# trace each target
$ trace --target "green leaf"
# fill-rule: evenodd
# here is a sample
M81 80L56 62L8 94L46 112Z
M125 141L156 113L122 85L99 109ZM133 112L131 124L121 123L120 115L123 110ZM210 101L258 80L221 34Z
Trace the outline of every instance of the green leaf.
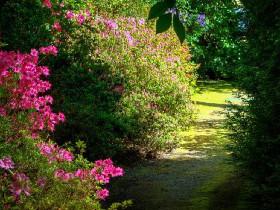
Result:
M178 37L181 43L183 43L186 37L186 31L184 26L180 20L178 15L175 15L173 18L173 26L174 30Z
M160 16L157 21L156 24L156 33L161 33L167 31L170 27L172 23L172 14L167 14Z
M175 5L175 0L166 0L158 2L156 4L152 6L149 12L148 20L149 18L149 20L159 17L165 13L168 9L174 7Z

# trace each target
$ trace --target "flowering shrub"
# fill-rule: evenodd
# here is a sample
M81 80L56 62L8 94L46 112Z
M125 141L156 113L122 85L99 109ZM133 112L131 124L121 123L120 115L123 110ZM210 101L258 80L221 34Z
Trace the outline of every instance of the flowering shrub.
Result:
M195 82L195 72L196 66L190 62L189 48L185 45L179 46L176 36L170 32L162 35L154 35L151 22L146 24L144 18L121 17L113 19L103 16L98 16L93 13L86 15L86 10L80 11L65 10L62 28L69 28L70 24L72 29L58 35L62 43L60 48L63 53L63 62L68 64L67 66L55 65L54 69L61 68L54 73L54 96L59 100L63 97L63 103L55 104L56 110L63 110L69 120L54 133L57 141L82 139L87 142L89 150L88 155L92 158L96 158L91 154L103 156L108 153L112 155L129 150L136 150L144 155L156 153L174 147L178 139L177 135L178 131L187 128L191 120L192 107L191 98L192 86ZM85 19L82 24L77 19L82 13Z
M120 79L113 84L112 91L121 97L116 107L116 115L120 118L126 119L125 125L129 128L126 142L129 146L147 154L169 149L174 147L178 139L176 134L182 129L186 129L192 118L192 111L191 96L192 86L195 81L195 70L196 66L190 62L189 48L185 45L180 46L176 36L170 32L162 35L154 35L153 29L149 23L145 24L144 19L128 18L121 17L114 20L116 27L112 29L105 22L104 27L98 38L99 42L99 49L93 52L92 56L107 63L111 68L112 75L122 75Z
M41 5L41 12L48 14L48 30L52 37L39 36L43 43L47 40L49 45L57 45L60 53L55 57L46 59L43 63L52 67L53 71L50 78L53 85L51 92L54 97L54 110L63 112L67 119L66 123L58 126L54 134L55 141L63 144L65 140L73 142L80 139L87 143L88 149L86 154L89 158L94 159L107 156L112 156L128 151L135 150L145 155L173 148L176 144L178 131L186 128L191 120L192 106L190 98L192 90L192 86L195 82L195 66L190 61L190 54L187 45L179 46L176 36L172 32L158 36L154 35L153 23L146 23L143 18L120 17L111 14L107 15L103 5L105 1L92 3L87 1L82 3L65 0L62 5L55 1L51 1L51 7L48 6L48 1L43 1ZM109 8L118 8L117 2L106 1ZM14 41L9 41L9 45L13 45ZM41 25L34 28L41 28Z
M50 142L43 142L38 135L38 140L33 140L34 134L38 134L38 130L54 130L55 125L60 121L64 121L64 116L62 113L56 114L52 112L50 105L53 100L51 96L43 94L50 88L50 83L41 78L49 75L49 69L44 66L39 66L39 52L44 55L50 54L57 55L57 49L55 46L41 47L39 51L32 49L30 54L25 54L13 52L0 51L0 67L1 103L2 113L0 117L0 178L1 188L0 203L6 210L17 206L22 209L49 209L54 207L66 209L70 208L93 209L100 209L99 200L105 200L109 195L109 191L102 186L109 183L111 177L123 176L123 168L115 167L110 159L96 161L94 164L87 161L80 156L76 160L73 153ZM65 200L65 196L69 198Z
M51 88L51 84L47 81L42 80L41 77L49 75L49 69L45 66L38 66L38 56L39 54L37 50L33 49L30 54L24 54L13 52L0 51L0 80L1 90L7 95L5 103L0 104L2 115L9 114L11 112L15 113L15 111L28 110L28 118L32 123L31 131L35 132L38 130L48 129L53 131L56 124L64 120L64 116L62 113L56 114L52 112L50 105L53 101L52 97L48 95L41 95ZM56 47L52 46L39 48L42 54L52 54L56 55L57 51Z

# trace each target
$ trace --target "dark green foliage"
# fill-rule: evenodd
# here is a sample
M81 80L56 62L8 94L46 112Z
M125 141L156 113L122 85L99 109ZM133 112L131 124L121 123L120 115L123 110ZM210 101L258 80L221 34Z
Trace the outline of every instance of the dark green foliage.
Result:
M247 10L247 16L249 24L247 35L247 46L244 51L243 58L243 64L237 72L240 88L245 91L248 96L246 100L245 106L236 108L232 113L230 127L233 131L234 147L235 154L250 171L258 187L262 205L259 209L268 209L270 210L279 209L280 201L280 149L280 96L279 92L280 88L280 14L280 2L277 0L263 0L259 1L247 0L243 0L244 5Z
M170 28L172 21L172 14L168 13L170 14L166 14L159 17L156 23L156 33L161 33L166 31Z
M202 78L208 77L213 79L220 78L232 78L240 57L239 48L242 37L239 26L241 19L241 14L238 12L242 5L237 4L235 0L213 0L209 1L185 0L178 0L177 5L181 13L181 18L184 22L187 31L186 36L186 41L190 44L193 55L193 60L201 65L198 72ZM201 14L205 15L205 24L200 24L198 19Z
M179 39L182 44L185 39L186 37L186 32L184 26L180 20L178 15L175 15L173 18L173 24L174 30Z
M40 0L24 0L20 1L14 0L10 0L5 3L0 8L0 23L1 41L6 44L7 44L6 48L12 50L17 50L19 49L23 52L29 52L31 47L33 48L37 48L41 46L46 45L51 38L50 34L51 26L46 22L50 15L50 11L43 9Z
M148 19L152 19L157 18L165 14L168 9L173 8L175 4L175 0L163 0L165 1L160 1L156 3L156 4L151 7L149 14Z

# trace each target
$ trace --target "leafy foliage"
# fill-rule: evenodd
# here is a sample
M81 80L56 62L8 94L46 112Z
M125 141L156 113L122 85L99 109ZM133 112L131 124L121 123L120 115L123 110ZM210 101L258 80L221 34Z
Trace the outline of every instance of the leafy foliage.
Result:
M119 8L122 3L132 4L127 1L102 1L94 3L88 2L64 1L64 6L60 7L53 3L52 9L42 8L38 11L32 10L26 2L12 0L21 6L21 10L17 11L8 3L3 8L3 15L2 22L12 14L27 18L20 25L21 30L30 35L37 36L36 40L42 40L41 35L23 29L27 27L25 23L36 21L36 14L42 12L49 18L47 22L50 27L51 38L43 39L47 42L57 44L60 52L56 58L43 60L53 69L51 79L53 86L51 92L55 99L54 110L65 113L67 121L56 129L54 137L58 143L70 142L74 145L76 140L83 140L88 145L87 156L93 159L100 157L116 155L125 152L136 151L144 155L154 156L157 152L172 148L176 145L177 138L176 131L187 127L191 120L192 107L190 98L195 79L195 67L190 60L189 50L186 45L175 47L178 43L174 34L156 36L152 31L153 23L145 24L145 19L126 17L130 14L128 10ZM12 48L16 42L15 48L30 49L29 43L17 37L18 41L14 42L13 38L5 35L3 41L8 44L7 48ZM11 28L8 24L2 29L5 34L15 33L16 28ZM30 13L27 17L21 13L27 5ZM110 13L109 15L105 9L107 2ZM41 28L40 23L33 28ZM36 3L32 8L37 8ZM172 14L168 14L169 20ZM118 12L113 14L113 10Z
M238 159L248 168L258 187L258 193L260 201L261 209L278 209L280 201L279 198L280 192L279 187L280 179L279 161L280 159L278 150L280 142L279 128L279 104L280 100L279 91L279 57L280 53L279 48L280 19L279 14L280 2L275 0L263 1L257 1L244 0L243 2L247 12L248 25L247 40L242 57L243 63L237 71L239 86L248 96L244 99L244 106L232 110L229 127L232 129L232 136L234 140L233 148Z
M188 42L193 53L193 60L201 65L197 73L203 78L207 77L212 78L232 78L239 62L242 45L242 38L244 35L243 31L246 26L246 23L243 17L244 12L243 11L242 5L233 0L228 0L224 1L220 0L215 0L210 2L206 1L187 0L177 0L176 3L171 6L169 0L165 1L160 1L153 6L150 11L151 18L159 17L163 15L162 9L166 12L171 11L173 14L173 27L182 44L185 39ZM157 21L159 25L163 25L163 22L160 17ZM164 23L166 25L170 24L171 20L168 20L168 24ZM164 7L160 5L165 5Z

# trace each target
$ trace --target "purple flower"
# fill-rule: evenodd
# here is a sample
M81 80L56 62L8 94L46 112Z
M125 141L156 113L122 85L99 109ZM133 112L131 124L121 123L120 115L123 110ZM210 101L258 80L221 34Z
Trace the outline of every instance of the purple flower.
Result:
M43 188L46 184L46 180L47 182L46 178L42 177L38 179L36 183L39 187Z
M2 159L0 159L0 168L7 169L5 170L10 169L14 168L14 163L10 157L5 157Z
M139 25L144 25L145 23L145 19L142 18L138 20Z
M177 13L177 9L175 8L169 8L165 13L167 14L172 13L170 14L176 15Z
M75 16L75 14L70 10L69 9L66 13L66 18L69 19L73 19Z
M206 21L206 15L204 13L200 13L202 14L199 14L197 20L199 24L203 27L206 25L205 19Z
M135 44L134 40L129 31L126 31L124 32L128 42L129 46L134 46Z
M76 19L78 23L78 24L82 25L83 24L85 20L85 16L83 14L79 14Z
M118 28L118 26L116 22L112 20L107 20L105 23L107 27L111 30L114 30Z

